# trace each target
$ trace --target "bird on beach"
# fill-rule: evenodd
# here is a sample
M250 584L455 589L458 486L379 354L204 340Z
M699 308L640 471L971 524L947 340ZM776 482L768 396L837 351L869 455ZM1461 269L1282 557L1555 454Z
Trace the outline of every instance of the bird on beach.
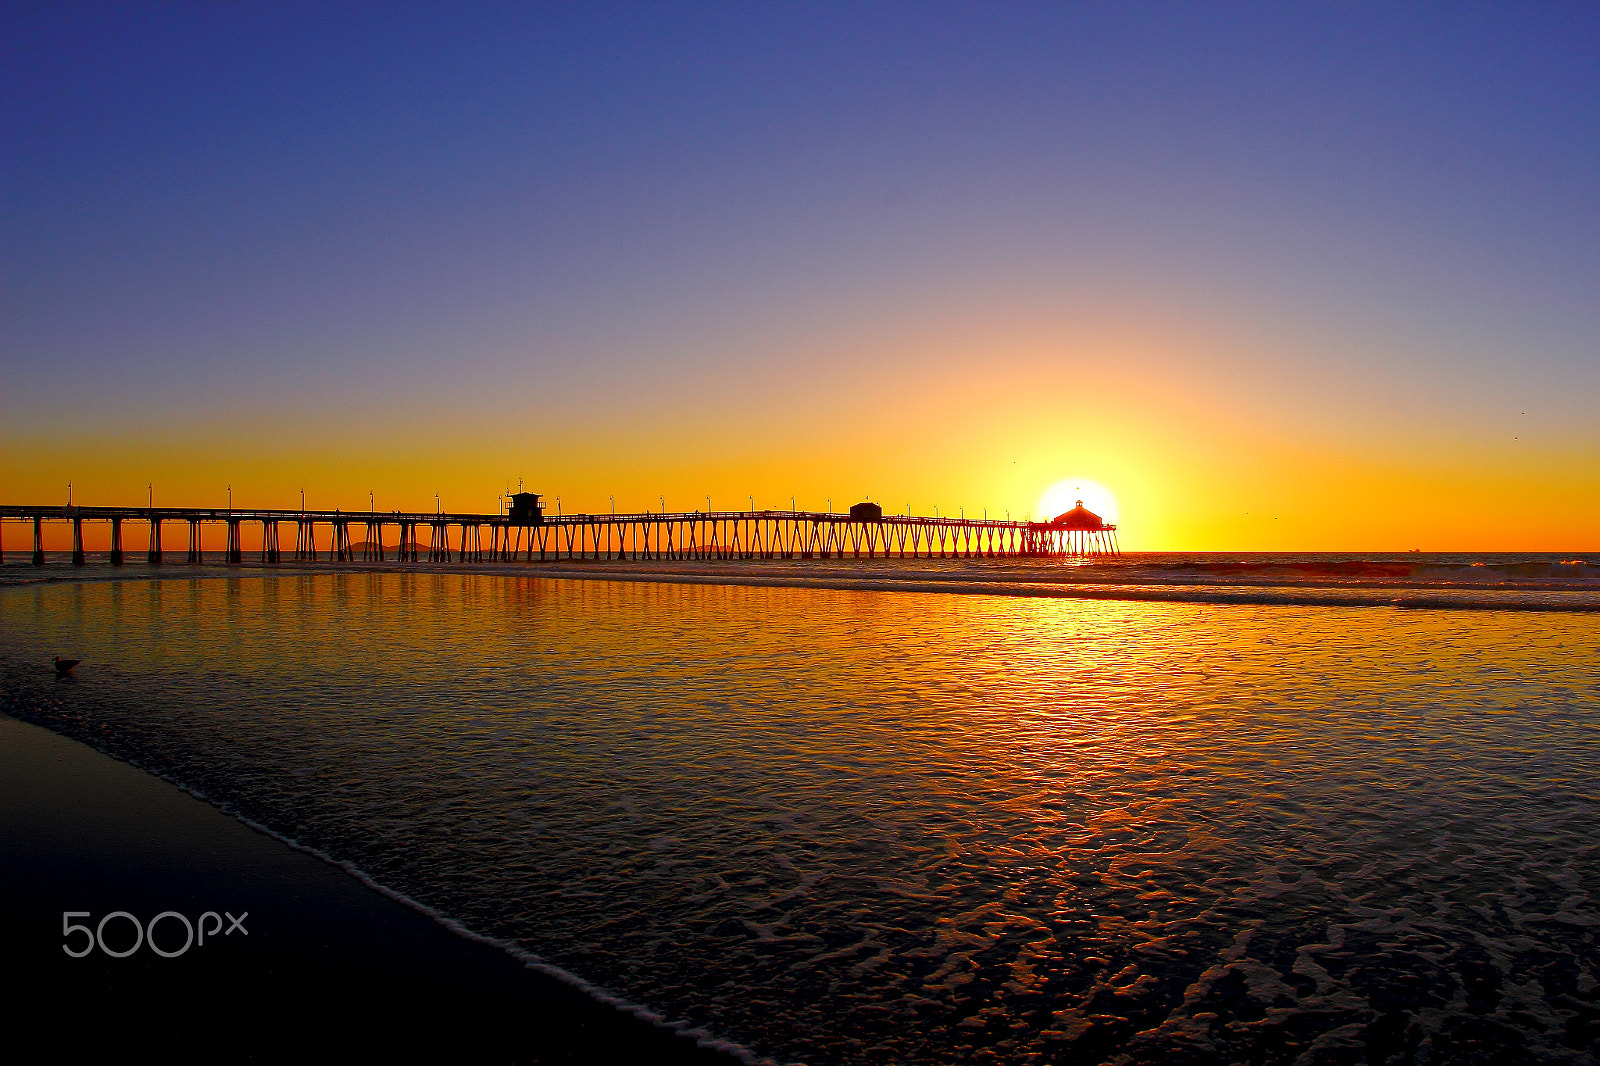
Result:
M63 677L68 676L75 667L81 663L82 659L76 659L64 660L59 655L54 657L54 664L57 677Z

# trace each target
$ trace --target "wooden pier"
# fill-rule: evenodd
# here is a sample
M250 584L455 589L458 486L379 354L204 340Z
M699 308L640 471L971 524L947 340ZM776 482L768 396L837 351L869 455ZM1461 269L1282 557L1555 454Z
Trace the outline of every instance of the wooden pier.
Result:
M208 544L221 543L224 564L244 564L243 526L261 526L258 563L309 562L525 562L575 560L739 560L888 558L1106 557L1120 555L1114 525L1075 529L1074 524L909 516L863 517L826 512L768 511L545 515L264 510L167 507L0 506L0 562L4 562L8 531L31 531L31 563L45 564L44 524L70 523L72 565L85 565L84 523L109 524L111 566L128 561L126 528L145 535L144 561L152 566L176 560L163 539L164 527L180 527L187 535L182 561L199 565ZM284 551L280 529L290 523L295 531L292 550Z

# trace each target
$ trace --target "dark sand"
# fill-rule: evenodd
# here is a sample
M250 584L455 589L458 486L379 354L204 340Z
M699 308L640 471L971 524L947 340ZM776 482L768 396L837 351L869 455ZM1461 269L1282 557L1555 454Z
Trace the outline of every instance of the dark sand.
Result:
M0 715L0 903L6 923L7 991L0 999L10 1045L29 1044L80 1060L90 1053L158 1056L177 1061L300 1058L448 1058L474 1062L731 1063L735 1060L605 1005L489 946L466 940L323 861L253 830L163 781L48 731ZM62 943L81 946L85 936L63 937L63 911L89 911L89 924L118 909L146 921L161 912L247 914L244 933L216 934L176 958L163 958L144 946L127 958L67 957ZM185 941L182 923L167 918L158 928L158 942L171 952ZM113 949L133 944L132 924L117 918L104 928Z

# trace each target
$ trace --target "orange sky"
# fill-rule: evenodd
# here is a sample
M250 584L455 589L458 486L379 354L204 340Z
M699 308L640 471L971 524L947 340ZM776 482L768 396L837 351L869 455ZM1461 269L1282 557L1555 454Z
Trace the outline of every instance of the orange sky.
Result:
M1521 431L1516 416L1417 414L1359 381L1279 392L1261 371L1280 338L1131 328L1124 322L1038 316L1025 327L1009 312L1003 320L943 321L935 330L891 322L808 336L755 353L750 371L735 374L736 352L713 353L702 370L580 390L560 402L522 404L521 394L541 395L529 378L488 396L443 392L435 411L371 397L279 415L270 404L237 403L227 424L198 414L152 430L117 414L7 435L0 457L6 502L64 502L69 479L78 503L139 504L153 481L158 504L221 506L231 485L238 506L297 507L302 486L310 506L365 510L370 489L380 509L433 509L435 491L447 510L496 511L498 492L519 480L568 511L659 510L662 495L671 510L756 506L842 509L868 496L895 512L1024 516L1037 510L1041 491L1064 476L1091 477L1117 494L1122 544L1126 550L1600 550L1600 458L1580 436Z

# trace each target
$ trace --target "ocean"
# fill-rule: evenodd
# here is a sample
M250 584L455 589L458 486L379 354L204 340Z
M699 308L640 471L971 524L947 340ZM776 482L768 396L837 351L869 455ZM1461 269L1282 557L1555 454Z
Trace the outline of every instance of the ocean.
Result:
M0 593L0 708L144 767L590 989L757 1060L785 1063L1593 1062L1600 1053L1600 728L1600 556L1406 555L1392 556L1135 556L1092 566L1024 560L854 560L804 564L602 564L294 570L126 569L113 580L21 582L37 572L8 563ZM85 659L76 680L57 683L48 663L54 653Z

